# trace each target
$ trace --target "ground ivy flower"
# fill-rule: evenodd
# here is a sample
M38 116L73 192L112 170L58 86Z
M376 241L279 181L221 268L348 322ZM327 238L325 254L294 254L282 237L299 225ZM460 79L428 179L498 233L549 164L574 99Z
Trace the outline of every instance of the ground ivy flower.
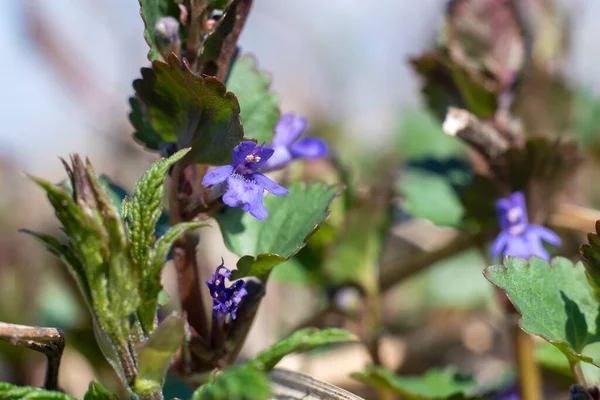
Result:
M225 267L223 261L212 275L212 279L206 282L213 300L213 313L220 318L225 318L226 314L230 314L233 321L236 317L236 314L239 304L244 296L248 293L245 288L245 283L242 279L235 282L229 287L225 287L225 279L229 278L231 274L231 271Z
M264 220L269 215L263 204L263 197L264 189L277 196L286 195L290 192L257 171L264 166L274 152L273 148L263 145L259 145L250 141L244 141L234 148L232 159L232 164L216 168L205 176L202 182L205 185L214 185L226 183L227 187L223 197L223 202L231 207L241 207L259 220Z
M264 169L266 171L276 170L286 166L295 159L300 158L307 158L311 159L325 157L328 152L328 146L322 139L306 136L299 140L300 135L306 130L307 122L305 117L297 117L289 113L281 116L281 117L275 128L275 135L271 144L275 151L273 157L265 164Z
M543 246L543 241L555 246L561 246L561 239L552 231L542 226L530 224L528 220L525 197L522 192L515 192L507 198L496 201L496 209L501 230L493 244L491 253L493 258L502 254L504 256L512 256L527 259L534 255L549 261L550 255Z

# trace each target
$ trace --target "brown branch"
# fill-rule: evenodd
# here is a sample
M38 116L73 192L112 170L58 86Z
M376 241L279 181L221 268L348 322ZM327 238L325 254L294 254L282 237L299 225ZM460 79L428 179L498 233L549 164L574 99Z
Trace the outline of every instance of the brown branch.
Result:
M385 292L404 280L409 277L434 263L443 259L459 253L479 244L484 243L490 238L490 234L481 234L461 233L459 236L441 248L431 252L426 252L415 255L406 262L399 259L393 259L383 264L380 274L379 281L379 285L381 292Z
M481 121L474 115L466 110L450 107L443 125L443 129L446 134L453 136L457 136L471 146L480 153L488 160L492 160L506 151L509 146L508 140L504 137L492 126Z
M58 375L60 363L65 344L64 335L61 330L54 328L48 328L25 326L0 322L0 339L7 341L14 345L21 346L40 352L46 355L47 359L47 369L45 379L44 387L49 390L54 390L58 389Z

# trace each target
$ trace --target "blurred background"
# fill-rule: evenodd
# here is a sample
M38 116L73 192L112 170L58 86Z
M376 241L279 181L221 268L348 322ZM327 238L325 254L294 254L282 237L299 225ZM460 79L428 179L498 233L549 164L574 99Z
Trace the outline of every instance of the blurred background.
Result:
M143 151L131 138L128 98L133 92L131 82L138 77L140 68L149 64L137 0L76 1L72 0L5 0L0 3L0 86L4 89L0 99L0 238L0 321L60 327L67 332L67 348L61 373L61 386L79 398L93 377L110 382L115 380L92 339L89 318L69 277L37 243L16 231L22 227L49 232L57 229L50 208L41 192L25 178L23 171L58 182L65 177L59 159L75 152L90 157L96 169L129 189L157 156ZM440 135L439 124L421 105L420 81L407 61L432 48L437 39L447 0L379 0L368 2L357 0L256 0L240 41L242 52L255 54L261 69L271 72L273 90L279 94L281 111L307 115L310 124L350 154L367 153L372 156L389 152L419 151L419 138ZM389 347L389 367L407 373L419 373L433 365L457 364L464 372L477 372L479 380L491 384L500 379L511 380L510 353L501 336L490 284L480 275L486 259L475 249L449 259L408 280L385 295L387 321L393 328L381 344ZM600 2L593 0L521 1L541 7L555 7L551 27L538 49L552 53L553 68L561 72L572 87L584 87L591 96L600 88L600 25ZM252 355L312 315L322 302L321 295L288 277L271 284L244 354ZM368 354L359 347L316 361L306 356L287 359L283 365L351 389L358 384L346 376L368 362ZM43 380L44 356L0 343L0 380L39 386ZM217 233L204 244L206 270L214 268L224 250ZM435 237L422 247L435 246L453 236L453 230L427 225L422 237ZM395 229L397 238L418 241L406 233L406 225ZM554 354L551 347L541 352L551 367ZM555 371L569 374L558 364ZM235 265L235 258L228 257L228 265Z

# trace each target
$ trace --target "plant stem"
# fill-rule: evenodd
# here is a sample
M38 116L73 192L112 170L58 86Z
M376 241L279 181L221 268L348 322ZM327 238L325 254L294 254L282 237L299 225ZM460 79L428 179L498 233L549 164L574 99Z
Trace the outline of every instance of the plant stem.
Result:
M61 330L54 328L44 328L19 325L0 322L0 339L6 340L12 344L25 347L45 354L47 358L47 369L45 379L44 387L49 390L54 390L58 389L58 373L61 359L65 344L64 335Z
M540 370L535 360L534 353L534 347L533 338L521 329L516 322L512 325L516 359L519 384L520 384L520 395L522 400L542 400L542 391Z
M209 334L208 329L208 321L205 308L203 302L200 284L201 280L196 255L196 247L193 234L187 231L173 243L173 257L177 275L180 299L183 309L187 315L188 322L198 335L207 340ZM170 188L169 207L170 224L173 226L183 220L181 213L178 194L179 184L186 165L179 161L174 167L172 173L172 184Z
M569 360L569 364L575 378L577 382L578 383L584 386L587 386L586 380L581 367L581 363L577 361L573 360Z

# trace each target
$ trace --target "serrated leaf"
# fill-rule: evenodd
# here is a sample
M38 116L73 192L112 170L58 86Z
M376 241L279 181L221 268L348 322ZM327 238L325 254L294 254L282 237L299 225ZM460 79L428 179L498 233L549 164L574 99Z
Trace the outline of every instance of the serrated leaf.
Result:
M147 145L151 145L144 138L153 136L153 132L159 135L164 142L176 142L179 148L192 147L186 158L193 162L215 165L222 165L230 162L233 149L243 138L243 130L240 119L240 109L236 97L226 89L222 82L212 77L201 77L193 73L188 66L172 53L167 62L154 61L151 68L142 68L142 79L135 80L133 84L137 97L143 106L131 111L130 120L136 129L135 136ZM151 132L147 131L149 127L153 128Z
M4 382L0 382L0 399L5 400L17 400L21 399L26 400L76 400L75 398L61 392L54 391L50 391L35 387L21 386L12 385L12 384Z
M223 81L227 81L228 72L234 55L236 51L237 43L240 34L250 11L253 0L232 0L215 28L206 39L199 58L199 62L202 66L202 73L211 76L215 76Z
M180 223L169 228L154 244L148 256L147 272L145 274L143 282L144 300L138 311L139 316L143 327L147 330L153 326L157 308L162 287L160 278L162 270L172 246L175 241L186 231L208 226L208 224L197 222L190 222L186 223Z
M239 102L241 112L240 116L242 121L246 137L255 139L259 143L269 143L272 141L275 126L279 120L280 114L278 107L278 100L275 94L269 91L270 81L270 77L267 73L257 70L256 59L251 56L244 56L236 60L228 78L227 85L228 90L235 94Z
M189 149L183 149L169 158L161 160L153 164L151 168L142 176L135 186L133 198L130 205L128 225L129 238L131 242L131 256L134 262L140 266L148 266L150 254L152 248L155 240L155 226L158 219L161 214L161 204L163 196L164 186L164 180L169 168L188 153Z
M240 400L271 400L271 389L269 381L265 373L250 365L244 365L226 370L220 376L216 377L196 390L191 400L229 400L233 399Z
M464 209L457 194L448 180L439 175L422 171L412 169L404 171L400 179L398 184L400 192L403 196L403 209L414 217L429 220L435 225L456 227L461 223L464 213Z
M262 352L254 359L249 363L261 370L266 372L272 369L284 357L289 354L308 351L320 346L337 343L354 342L360 340L357 336L350 332L342 329L335 328L331 328L320 330L316 328L304 328L293 333L268 349Z
M266 221L260 221L238 208L229 208L222 214L216 216L226 244L229 249L240 256L246 255L257 258L257 261L264 262L268 258L274 262L275 258L265 255L276 255L287 260L303 247L308 236L324 221L328 214L328 206L340 192L340 186L330 186L320 183L306 185L299 183L292 183L289 188L290 193L286 196L267 196L264 200L265 206L270 213ZM253 267L246 264L246 258L243 268L247 270L264 270L264 265ZM237 278L244 276L238 272ZM261 275L268 274L264 271Z
M164 60L158 48L156 40L155 41L154 30L156 24L162 17L171 16L178 19L179 9L175 1L165 0L139 0L140 6L140 14L145 25L144 34L145 39L150 48L148 55L148 59L151 61L158 59L159 60Z
M598 329L597 321L600 315L598 303L594 296L594 292L587 279L582 263L578 263L574 266L571 261L560 257L554 258L551 265L539 258L532 257L529 262L516 258L508 257L503 266L499 265L487 267L484 272L486 278L506 292L509 298L523 317L519 323L527 333L539 336L553 344L571 360L579 360L600 366L600 358L586 356L584 350L587 345L600 342L600 333Z
M179 316L171 315L163 321L143 345L138 350L138 373L136 378L135 387L137 393L141 393L159 390L163 385L166 372L169 366L172 357L181 345L183 341L185 329L185 320Z
M600 221L597 221L595 228L597 233L588 233L588 243L581 246L580 250L582 257L583 264L585 268L585 272L589 282L593 289L596 298L600 303L600 227Z
M145 109L140 102L140 100L135 97L131 97L129 100L131 111L129 114L129 119L132 125L136 130L133 135L136 142L144 146L148 150L158 152L163 144L166 143L159 133L155 131L150 120L146 115Z
M83 400L118 400L118 397L107 389L100 383L95 381L91 381L89 385L88 389L83 398Z
M352 377L365 383L378 388L390 390L404 399L411 400L429 400L464 399L477 388L477 383L472 377L462 375L454 368L450 367L443 369L428 370L423 376L407 377L398 376L385 368L369 365L364 372L352 373Z

